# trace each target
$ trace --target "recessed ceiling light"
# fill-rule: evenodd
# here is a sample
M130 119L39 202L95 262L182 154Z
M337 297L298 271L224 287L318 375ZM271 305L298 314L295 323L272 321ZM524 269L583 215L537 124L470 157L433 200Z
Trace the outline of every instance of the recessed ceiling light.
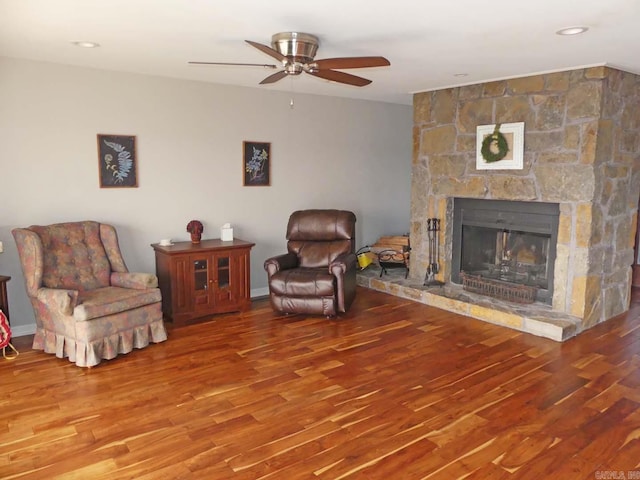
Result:
M86 48L96 48L100 46L101 45L95 42L85 41L73 41L72 44L79 47Z
M569 27L561 29L556 32L557 35L562 35L567 36L580 34L585 32L588 31L588 27L584 26L572 26L574 27Z
M466 73L456 73L452 76L457 77L465 77L469 75Z

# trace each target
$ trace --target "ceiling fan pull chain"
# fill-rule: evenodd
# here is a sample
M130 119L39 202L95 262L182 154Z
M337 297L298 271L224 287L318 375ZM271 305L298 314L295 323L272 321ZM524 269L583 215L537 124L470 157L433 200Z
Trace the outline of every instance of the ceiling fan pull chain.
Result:
M294 102L294 89L293 78L292 76L290 80L291 90L290 105L290 109L292 109L293 110L295 105Z

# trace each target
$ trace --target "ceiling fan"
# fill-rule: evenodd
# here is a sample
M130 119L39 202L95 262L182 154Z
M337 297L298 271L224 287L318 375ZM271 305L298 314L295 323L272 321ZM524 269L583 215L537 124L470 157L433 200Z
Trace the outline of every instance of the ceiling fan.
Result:
M323 79L360 87L370 84L372 80L339 71L339 69L346 69L389 66L390 62L385 58L380 56L344 57L314 60L319 44L319 39L311 34L295 32L283 32L272 35L271 47L249 40L244 40L249 44L280 62L283 69L263 79L260 84L272 84L290 75L299 75L303 72ZM215 65L258 66L276 69L277 65L269 64L236 63L220 62L201 62L191 61L190 64Z

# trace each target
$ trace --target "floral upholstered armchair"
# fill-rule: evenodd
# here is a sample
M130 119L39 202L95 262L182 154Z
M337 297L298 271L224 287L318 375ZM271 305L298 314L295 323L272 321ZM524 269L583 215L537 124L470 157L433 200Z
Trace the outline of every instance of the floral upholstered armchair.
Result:
M120 251L116 232L113 226L92 221L83 221L14 229L12 233L15 239L25 279L26 289L34 309L37 327L32 347L68 360L83 368L98 365L102 359L111 359L120 354L130 353L134 348L144 348L151 342L161 342L167 339L161 312L161 298L156 275L143 273L129 273Z

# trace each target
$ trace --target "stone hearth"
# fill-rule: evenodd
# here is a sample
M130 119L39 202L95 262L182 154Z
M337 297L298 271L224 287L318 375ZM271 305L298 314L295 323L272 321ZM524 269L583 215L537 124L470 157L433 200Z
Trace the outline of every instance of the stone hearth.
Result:
M558 341L563 341L577 334L580 329L580 318L553 311L549 305L538 303L530 305L520 305L465 291L460 286L450 283L443 286L425 286L413 279L404 279L404 271L390 270L381 277L379 267L372 265L357 273L357 282L360 286L383 292L480 320Z
M410 242L412 247L410 277L405 283L361 275L360 281L373 288L404 296L432 305L533 333L561 328L563 332L546 335L559 341L624 312L629 308L635 227L640 180L640 76L605 67L595 67L414 94L414 149L412 175ZM453 197L557 203L560 211L554 270L554 288L551 306L539 305L515 306L462 291L461 287L452 283ZM524 168L520 170L477 170L476 165L476 126L511 122L525 122ZM439 218L441 222L438 257L441 269L436 278L448 286L438 291L421 287L428 265L428 218Z

